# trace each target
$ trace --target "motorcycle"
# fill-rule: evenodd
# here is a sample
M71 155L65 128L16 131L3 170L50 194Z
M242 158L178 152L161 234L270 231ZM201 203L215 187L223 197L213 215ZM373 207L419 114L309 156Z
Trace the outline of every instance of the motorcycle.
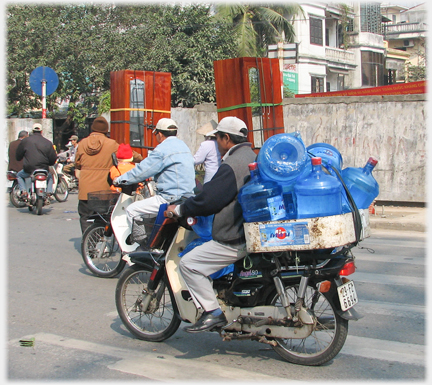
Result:
M27 206L30 212L34 210L32 209L36 209L36 215L42 215L42 207L50 204L48 195L47 194L47 187L49 171L42 169L36 169L31 173L30 177L25 179L26 186L26 190L28 193L27 197L22 197L19 191L19 187L16 196L16 197L23 207Z
M83 260L88 269L97 277L110 278L117 276L123 269L126 263L122 258L124 254L126 254L136 250L139 244L134 242L129 241L130 230L127 221L125 213L125 208L132 203L138 200L141 200L154 194L154 189L151 181L146 181L141 184L126 186L120 186L122 191L119 193L111 190L88 193L88 202L89 206L95 213L88 218L88 222L92 223L83 234L81 244L81 252ZM118 161L113 154L113 159L114 165Z
M55 164L49 168L51 175L53 179L53 187L54 195L55 199L59 202L64 202L67 200L69 193L69 188L66 176L62 171L62 166L57 160Z
M25 202L21 201L20 198L20 191L17 178L17 172L13 171L7 171L6 178L7 176L7 193L9 194L9 198L12 205L18 208L26 207L25 206Z
M286 250L262 252L248 252L245 258L229 266L213 276L213 287L221 308L229 322L225 327L212 329L225 341L249 339L270 345L282 358L291 363L309 366L321 365L333 359L343 347L348 333L348 321L363 318L353 307L358 301L353 281L346 277L355 272L355 263L352 249L365 234L358 226L363 226L358 217L355 221L355 242L332 248L313 250ZM180 326L181 321L194 324L201 315L194 303L179 270L180 257L195 243L199 244L205 241L194 230L193 219L169 218L162 205L148 241L149 251L132 252L122 258L129 263L119 277L115 293L116 308L123 323L134 336L144 341L161 342L172 336Z
M65 164L67 164L66 158L60 154L59 155L59 156L55 166L57 173L63 177L64 178L67 185L69 191L78 191L79 184L78 180L75 176L65 172L64 171L63 169Z

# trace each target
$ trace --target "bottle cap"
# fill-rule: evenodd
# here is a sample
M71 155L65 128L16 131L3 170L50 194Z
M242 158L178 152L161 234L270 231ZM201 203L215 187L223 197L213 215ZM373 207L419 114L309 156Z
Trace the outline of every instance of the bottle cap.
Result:
M318 165L321 165L322 164L322 160L321 157L313 157L311 158L312 166Z
M193 226L194 225L198 222L196 218L192 217L188 217L187 219L187 223L189 226Z
M374 157L370 157L368 161L368 163L372 164L374 167L378 162L378 160Z
M258 169L258 163L256 162L252 163L251 162L248 166L250 171L253 171Z

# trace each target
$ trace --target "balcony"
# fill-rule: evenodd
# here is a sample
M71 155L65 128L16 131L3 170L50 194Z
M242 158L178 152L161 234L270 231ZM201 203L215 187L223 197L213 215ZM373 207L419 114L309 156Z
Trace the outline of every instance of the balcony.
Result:
M384 26L384 29L387 35L398 34L412 33L416 33L425 32L426 30L426 24L424 23L400 23L396 24L388 24Z
M326 60L331 62L335 64L348 65L355 65L355 61L354 52L342 49L331 47L326 47L325 51L326 59Z

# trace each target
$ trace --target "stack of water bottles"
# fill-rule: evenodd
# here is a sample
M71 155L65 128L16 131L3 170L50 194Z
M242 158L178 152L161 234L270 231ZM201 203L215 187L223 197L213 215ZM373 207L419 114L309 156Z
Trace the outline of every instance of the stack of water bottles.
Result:
M258 154L257 162L249 165L252 179L240 189L238 199L241 205L245 222L259 222L321 217L345 214L354 210L341 181L342 179L355 203L357 209L368 209L370 205L379 194L379 186L372 174L372 170L377 165L377 160L371 156L363 168L350 167L342 169L343 160L339 151L334 147L325 143L316 143L306 148L299 132L274 135L266 141Z

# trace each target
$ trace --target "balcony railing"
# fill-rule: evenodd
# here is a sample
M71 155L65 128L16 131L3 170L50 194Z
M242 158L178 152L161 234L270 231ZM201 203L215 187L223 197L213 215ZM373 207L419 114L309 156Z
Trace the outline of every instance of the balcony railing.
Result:
M328 60L345 64L355 64L355 61L354 52L337 48L330 47L326 47L326 51L325 52L326 56L326 60Z
M396 24L385 24L384 27L384 31L386 31L386 34L394 34L412 32L419 32L426 31L426 24L424 23L400 23Z

